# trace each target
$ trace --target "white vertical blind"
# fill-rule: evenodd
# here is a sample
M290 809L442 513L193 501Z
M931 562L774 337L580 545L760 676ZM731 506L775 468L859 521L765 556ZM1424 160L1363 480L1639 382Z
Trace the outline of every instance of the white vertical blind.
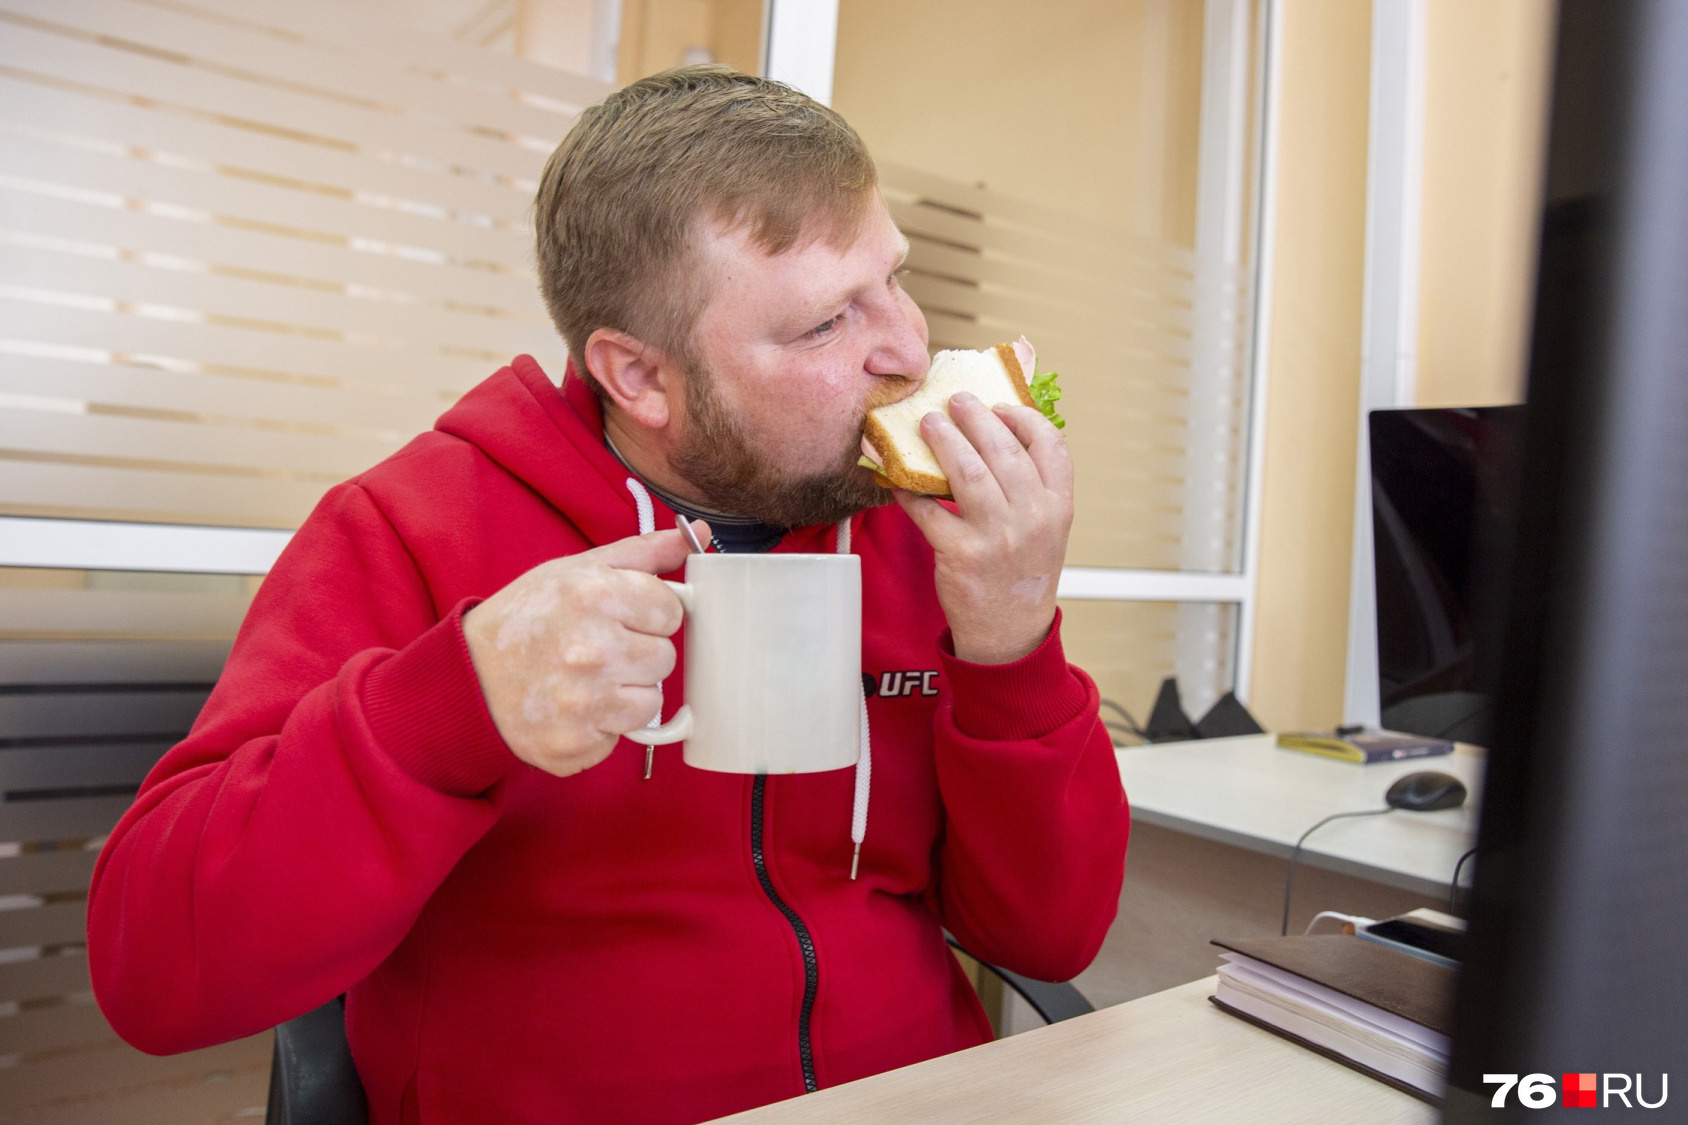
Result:
M766 0L764 73L767 77L787 83L825 105L832 103L838 12L838 0Z
M1344 723L1377 728L1381 712L1379 687L1368 415L1374 409L1411 405L1414 400L1418 330L1427 0L1373 0L1367 195L1366 247L1360 390Z

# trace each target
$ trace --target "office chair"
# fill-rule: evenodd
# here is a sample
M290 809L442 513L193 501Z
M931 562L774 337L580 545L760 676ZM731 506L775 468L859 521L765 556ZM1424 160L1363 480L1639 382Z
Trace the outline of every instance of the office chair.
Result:
M981 968L989 971L1027 1002L1046 1023L1054 1023L1092 1012L1094 1008L1078 988L1069 982L1048 982L1033 979L976 958L952 938L948 938L949 945L958 952L977 962Z
M276 1027L266 1120L267 1125L367 1125L367 1102L350 1053L345 1029L344 998L340 996L321 1007Z
M311 1012L277 1026L266 1119L267 1125L367 1125L367 1102L349 1050L345 1031L344 1000L342 996ZM1045 1022L1053 1023L1091 1012L1093 1007L1073 984L1037 981L981 960L981 967L992 972L1024 999ZM967 951L951 939L949 944L962 953Z

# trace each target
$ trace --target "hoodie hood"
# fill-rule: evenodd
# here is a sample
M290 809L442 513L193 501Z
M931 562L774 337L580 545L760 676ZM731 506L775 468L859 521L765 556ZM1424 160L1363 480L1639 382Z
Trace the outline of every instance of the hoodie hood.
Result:
M469 392L437 421L435 429L470 443L557 508L596 546L641 533L635 498L626 483L631 474L605 443L603 417L598 398L569 363L560 388L531 356L522 355ZM823 552L833 549L832 525L793 529L774 550ZM675 513L653 494L657 529L675 526Z
M569 365L560 389L531 356L522 355L470 391L439 419L435 429L472 444L562 512L596 546L637 534L637 510L624 482L630 474L604 444L602 415L596 396ZM659 526L670 526L674 520L670 514Z

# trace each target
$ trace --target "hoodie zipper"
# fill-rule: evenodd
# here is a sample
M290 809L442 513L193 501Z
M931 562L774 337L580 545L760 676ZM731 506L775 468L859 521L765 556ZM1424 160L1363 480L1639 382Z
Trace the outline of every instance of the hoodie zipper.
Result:
M818 1088L813 1059L811 1037L811 1016L818 985L818 963L813 942L808 929L797 913L779 896L772 883L766 867L764 849L764 795L767 778L764 774L754 777L751 812L751 852L757 877L764 893L785 918L793 930L803 957L805 977L804 993L798 1025L798 1045L805 1092L814 1093Z

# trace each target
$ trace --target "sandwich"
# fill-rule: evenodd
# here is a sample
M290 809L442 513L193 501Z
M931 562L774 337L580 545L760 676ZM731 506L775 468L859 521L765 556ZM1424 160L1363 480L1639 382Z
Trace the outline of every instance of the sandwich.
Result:
M918 431L921 418L934 410L948 414L949 399L961 390L973 393L988 407L1006 403L1037 408L1059 428L1065 421L1055 412L1054 403L1061 395L1055 372L1035 375L1036 351L1023 336L1016 341L976 351L946 350L936 352L921 388L905 399L870 411L865 419L860 465L873 471L880 486L946 498L951 494L950 486L935 456Z

